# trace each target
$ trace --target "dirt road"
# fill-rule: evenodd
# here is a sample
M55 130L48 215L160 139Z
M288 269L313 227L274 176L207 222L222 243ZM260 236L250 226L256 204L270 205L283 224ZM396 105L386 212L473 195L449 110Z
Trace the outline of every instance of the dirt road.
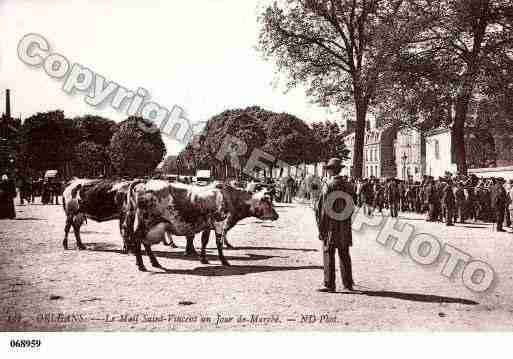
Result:
M201 265L198 260L184 257L184 238L175 238L181 248L173 249L160 245L154 247L160 262L167 270L153 269L144 256L149 272L139 272L135 264L135 258L121 253L121 242L115 221L101 224L90 221L83 229L83 241L88 249L84 251L76 251L72 233L70 239L70 250L64 251L61 246L64 218L61 206L35 205L17 206L17 220L0 220L0 330L97 330L106 331L129 330L198 330L249 329L266 330L284 328L291 330L405 330L414 329L437 330L488 330L511 329L513 322L513 233L492 233L489 225L478 224L460 225L451 228L423 221L418 215L404 214L401 220L414 226L416 231L434 234L442 243L448 243L490 264L496 272L496 285L484 294L474 293L464 286L459 272L450 280L440 274L442 264L423 266L416 263L407 255L402 255L376 241L377 232L370 229L356 234L352 251L357 292L318 293L322 280L321 255L312 209L301 204L276 205L281 218L273 223L250 219L243 221L229 233L230 242L238 249L225 251L231 267L220 267L214 241L209 246L210 265Z

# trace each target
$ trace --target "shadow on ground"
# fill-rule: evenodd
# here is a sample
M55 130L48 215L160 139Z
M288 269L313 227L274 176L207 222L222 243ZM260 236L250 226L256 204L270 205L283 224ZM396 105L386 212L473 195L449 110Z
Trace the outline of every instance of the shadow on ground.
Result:
M81 230L80 233L83 234L101 234L108 235L112 233L108 232L102 231L86 230ZM72 230L69 232L71 233L74 231Z
M317 249L301 248L289 248L269 247L250 247L248 246L244 247L240 247L239 246L232 248L228 249L224 249L227 251L242 250L275 250L292 251L311 252L315 252L319 251Z
M233 266L212 266L198 267L191 270L172 269L162 268L163 271L158 271L152 272L152 274L159 275L163 274L184 275L190 275L214 277L219 276L236 276L257 273L280 271L300 270L323 269L319 266L260 266L262 265L250 266L243 265L241 266L235 265Z
M474 225L458 225L457 227L467 228L472 229L486 229L488 225L480 225L482 226Z
M420 221L424 222L426 221L425 218L415 218L402 216L398 216L398 219L412 221Z
M415 293L409 293L386 291L372 291L362 290L364 291L345 292L341 292L341 294L356 295L364 295L374 297L378 297L398 299L410 301L420 302L437 303L454 303L468 305L478 305L479 303L474 301L461 298L446 297L442 296L421 294Z
M108 243L84 243L88 251L124 254L118 246ZM163 251L152 250L156 257L161 258L175 259L191 261L198 261L200 256L185 256L183 252ZM244 261L250 261L265 260L275 258L287 258L289 257L278 256L262 255L249 253L244 256L232 256L224 254L227 260ZM214 254L207 253L206 257L210 262L210 260L214 261L218 260L217 250L213 248ZM142 252L143 256L147 256L144 250Z

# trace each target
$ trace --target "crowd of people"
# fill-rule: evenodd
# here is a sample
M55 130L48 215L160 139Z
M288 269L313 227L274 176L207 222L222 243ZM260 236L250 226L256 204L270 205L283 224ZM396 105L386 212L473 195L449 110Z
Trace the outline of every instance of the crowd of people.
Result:
M494 222L496 231L504 231L504 226L511 227L513 210L513 180L507 181L503 178L479 178L473 174L469 176L443 177L436 179L430 176L425 176L421 182L409 181L402 181L395 178L384 179L372 178L360 180L350 180L356 194L357 205L364 208L367 214L371 215L376 212L383 213L383 209L388 209L391 216L396 217L399 211L426 214L426 220L432 222L443 222L448 226L469 221Z
M505 226L511 228L513 215L513 180L507 181L502 177L490 178L480 178L475 175L463 176L455 176L449 175L437 178L425 175L421 181L415 181L411 179L406 181L395 178L379 178L373 177L361 179L344 178L352 187L355 194L354 202L356 206L362 207L367 215L385 212L392 217L397 217L399 212L411 212L419 214L426 214L426 221L445 223L448 227L458 223L475 222L494 223L496 231L503 231ZM246 189L253 190L263 185L269 187L274 199L283 203L291 203L293 198L307 200L314 208L320 194L323 180L319 177L310 175L298 180L289 176L279 180L262 183L250 182Z
M45 178L41 178L34 180L27 178L20 178L16 181L13 177L6 174L2 174L0 182L0 219L12 219L16 217L15 206L15 200L19 193L20 206L26 203L31 204L35 203L39 196L43 205L52 204L59 205L59 198L62 194L62 192L65 182L60 180L52 180Z
M356 205L363 208L368 216L378 212L382 214L386 210L390 216L397 217L399 211L426 214L427 221L444 223L448 226L469 221L494 222L496 231L504 231L504 226L511 227L513 214L513 180L506 181L502 178L479 178L475 176L449 176L436 178L424 176L422 181L405 181L394 178L379 178L373 177L361 179L345 178L352 187L355 194L354 200ZM16 186L19 191L20 204L35 203L37 197L41 197L41 204L58 204L64 182L40 178L36 180L19 179L16 183L3 174L0 192L1 202L10 208L6 203L16 198ZM301 179L296 179L290 176L274 181L269 180L262 182L251 181L245 187L251 191L265 186L276 200L283 203L291 203L294 198L301 198L310 202L313 208L319 197L323 180L319 177L311 175ZM12 215L12 210L5 207L4 219Z
M35 180L28 178L20 178L18 181L17 186L19 190L20 198L20 203L22 206L25 202L30 203L35 203L37 197L41 197L41 204L52 204L59 205L59 196L61 195L65 181L56 180L45 178L39 178Z

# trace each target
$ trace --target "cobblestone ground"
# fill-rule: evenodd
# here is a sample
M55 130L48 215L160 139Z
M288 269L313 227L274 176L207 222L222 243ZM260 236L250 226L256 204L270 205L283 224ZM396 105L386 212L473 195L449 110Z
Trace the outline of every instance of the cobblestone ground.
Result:
M317 293L322 281L321 254L312 211L308 206L297 203L292 205L276 204L281 219L273 223L250 219L243 221L229 233L230 242L238 249L225 251L231 267L221 267L213 241L209 245L209 265L201 265L198 260L184 257L184 238L175 238L181 248L171 249L162 245L153 246L159 261L167 270L153 269L144 256L149 272L139 272L135 264L135 257L120 253L121 244L116 221L101 224L91 221L83 228L82 237L88 250L76 251L72 232L70 236L70 250L64 251L62 247L64 217L62 206L44 206L37 204L17 207L17 220L0 220L0 330L99 330L103 331L142 330L297 329L310 330L510 330L513 326L512 286L513 268L513 233L492 233L490 225L474 223L449 227L436 223L427 223L418 215L402 214L399 220L413 225L418 233L429 233L493 267L497 278L494 287L484 294L476 294L463 286L460 269L451 281L441 275L442 262L426 267L417 264L409 256L399 254L376 241L377 231L370 229L356 234L352 251L354 274L358 292Z

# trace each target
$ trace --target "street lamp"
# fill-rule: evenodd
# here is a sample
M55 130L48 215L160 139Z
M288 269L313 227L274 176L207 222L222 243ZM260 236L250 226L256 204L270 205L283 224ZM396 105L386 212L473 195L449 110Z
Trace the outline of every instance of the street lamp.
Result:
M403 153L402 159L403 165L403 180L406 180L406 163L408 156L407 157L406 153Z

